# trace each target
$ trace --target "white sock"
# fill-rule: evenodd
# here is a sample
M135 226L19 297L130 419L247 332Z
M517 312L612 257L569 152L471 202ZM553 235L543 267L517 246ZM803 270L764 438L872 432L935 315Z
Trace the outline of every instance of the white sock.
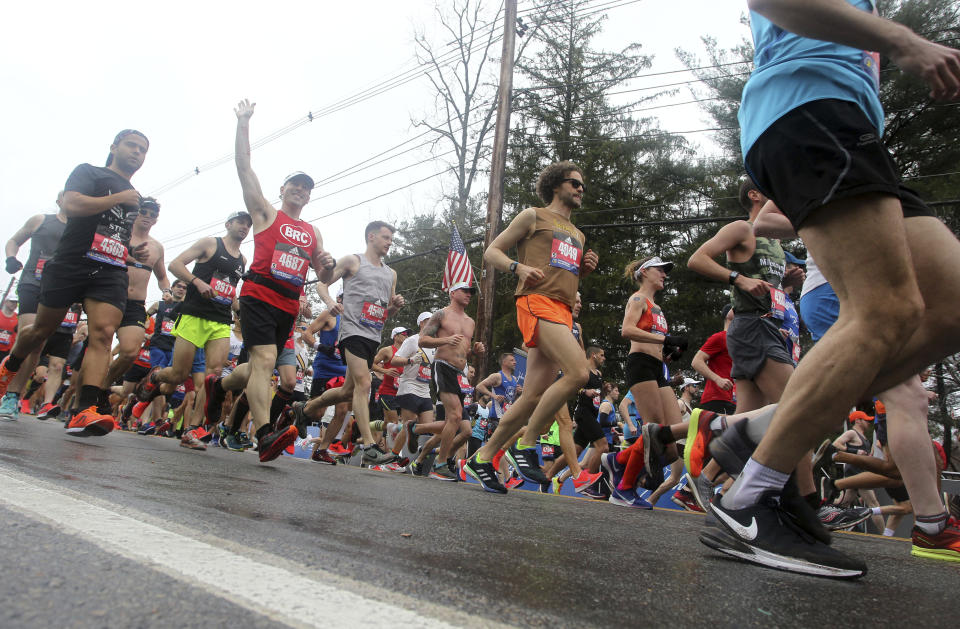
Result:
M882 515L882 508L878 506L879 507L873 507L872 510L872 514L875 515Z
M927 534L936 535L942 532L945 528L948 517L948 513L944 511L938 514L925 516L919 515L915 515L915 526Z
M893 536L895 532L894 530L889 528L885 528L883 532L883 536Z
M731 509L741 509L756 504L763 493L773 490L778 492L782 490L790 475L762 465L750 457L740 476L722 499L722 506Z
M710 429L713 431L722 431L726 429L727 425L726 416L719 415L713 419L710 423Z

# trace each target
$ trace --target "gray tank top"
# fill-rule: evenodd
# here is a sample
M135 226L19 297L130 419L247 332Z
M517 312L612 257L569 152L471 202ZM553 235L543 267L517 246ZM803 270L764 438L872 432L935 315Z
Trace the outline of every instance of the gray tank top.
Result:
M360 262L357 272L352 276L343 280L343 305L344 309L340 332L340 340L353 336L359 336L379 343L382 338L382 332L386 319L393 282L393 273L385 263L378 267L374 266L362 255L358 255Z
M46 214L43 221L36 231L31 236L30 252L26 263L21 275L20 284L39 286L43 268L49 258L53 256L66 225L58 219L56 214Z

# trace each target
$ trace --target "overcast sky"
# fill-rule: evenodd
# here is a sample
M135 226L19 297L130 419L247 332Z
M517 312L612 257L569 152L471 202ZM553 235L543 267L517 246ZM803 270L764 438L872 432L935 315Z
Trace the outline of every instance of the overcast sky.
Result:
M17 3L4 8L5 29L0 40L0 79L5 88L0 105L0 214L5 242L30 215L55 211L54 198L72 169L82 161L102 165L113 137L122 128L138 128L152 142L143 167L131 180L142 195L152 194L195 168L232 153L236 120L232 107L243 97L258 103L250 126L255 140L415 66L413 31L425 31L440 47L449 40L438 35L432 0L372 1L353 3L286 1L232 4L176 1L152 4L105 1L82 3L57 1L45 3ZM319 180L420 134L410 119L433 115L433 93L427 79L419 78L391 91L317 119L254 151L252 161L267 197L275 200L285 174L301 169ZM398 221L412 213L433 210L452 179L439 176L371 201L367 200L441 171L445 165L437 160L388 176L384 174L431 156L422 148L350 177L336 179L317 187L301 218L316 220L328 250L336 257L362 250L362 225L375 218ZM746 4L739 0L685 1L643 0L612 8L597 47L613 50L638 41L654 58L652 72L681 69L673 49L701 50L699 37L710 34L728 47L748 33L738 22ZM243 205L232 158L224 164L204 171L159 195L162 215L151 233L165 245L167 262L200 236L221 234L223 218ZM705 116L693 105L660 110L661 127L671 131L704 128ZM521 15L543 1L519 0ZM708 138L701 134L687 136L709 148ZM608 0L590 0L593 6L611 5ZM640 78L631 87L656 84ZM355 204L361 205L325 218L319 218ZM671 74L669 83L692 77ZM2 291L11 277L1 272ZM26 245L18 257L24 263L29 249ZM160 296L154 284L149 299Z

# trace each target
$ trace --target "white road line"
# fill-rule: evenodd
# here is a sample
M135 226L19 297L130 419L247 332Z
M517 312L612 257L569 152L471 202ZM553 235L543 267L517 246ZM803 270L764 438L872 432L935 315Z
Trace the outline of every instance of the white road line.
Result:
M361 596L347 590L168 531L162 528L38 485L0 471L0 501L31 518L55 523L60 531L73 534L106 550L196 584L213 594L257 612L273 620L294 626L397 626L454 627L450 624L391 604Z

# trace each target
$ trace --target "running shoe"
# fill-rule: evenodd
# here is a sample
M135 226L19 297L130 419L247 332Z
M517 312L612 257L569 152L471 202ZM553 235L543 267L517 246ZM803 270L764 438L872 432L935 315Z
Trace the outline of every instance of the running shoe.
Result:
M818 518L825 528L829 530L838 530L844 528L838 524L841 522L841 516L845 509L829 504L823 504L816 512Z
M505 455L507 459L517 472L524 480L537 484L548 483L549 479L544 474L540 466L539 456L535 447L520 449L515 444L506 451Z
M281 456L286 448L294 443L297 437L296 427L290 426L286 427L286 428L269 433L259 440L259 458L261 463L269 462Z
M419 449L418 444L418 435L415 433L416 421L410 420L406 423L407 435L407 442L406 446L409 452L416 456Z
M601 467L607 472L609 480L608 481L612 487L616 487L621 483L625 469L624 465L619 464L616 460L617 453L613 452L608 452L601 455ZM574 484L576 493L582 493L583 489L577 487L575 479ZM582 470L581 475L587 470ZM599 481L599 477L598 479L593 482Z
M327 450L328 449L319 448L315 450L311 456L311 459L316 462L325 464L330 465L336 465L337 461L331 456Z
M19 412L25 415L29 415L33 414L31 406L29 400L25 400L21 400Z
M334 456L343 457L351 455L351 451L344 448L341 442L335 442L330 445L328 449L330 454Z
M851 507L848 509L838 509L833 506L834 511L828 515L826 519L822 518L820 520L829 531L841 531L852 528L869 518L873 514L873 510L869 507Z
M155 377L157 373L161 368L160 366L154 366L147 374L137 385L135 389L135 394L141 402L150 402L159 395L160 384Z
M935 535L927 533L916 527L912 531L912 556L956 562L960 562L960 520L950 517L943 532Z
M466 472L464 467L467 459L460 459L457 464L458 472L459 477L462 482L466 482L467 478L466 477Z
M478 462L476 454L469 458L464 466L465 472L478 481L482 488L487 492L505 494L507 493L507 489L499 480L495 469L491 462Z
M104 436L113 430L115 426L113 416L97 414L95 405L88 408L75 414L69 423L66 427L66 431L68 435L79 437Z
M365 464L383 464L391 462L397 458L392 452L385 452L378 444L373 444L369 446L365 446L362 450L362 462Z
M138 430L138 434L147 436L156 434L156 422L149 422L143 426Z
M699 477L703 468L709 460L710 456L708 446L714 435L710 427L711 422L717 415L713 412L697 408L693 410L690 416L688 430L684 452L684 463L690 475L695 478Z
M763 493L758 504L739 509L729 509L723 506L718 495L711 500L710 509L730 539L726 540L709 530L700 535L700 541L708 546L726 554L761 565L781 570L819 576L839 578L857 578L867 574L866 564L839 551L809 535L795 524L793 518L781 509L778 492L768 492Z
M304 413L305 402L294 402L292 405L285 407L282 417L286 418L286 421L297 428L300 439L304 439L308 437L306 428L310 421Z
M236 433L237 439L244 449L248 449L253 448L255 444L248 434L244 432L240 431Z
M609 497L605 495L600 491L599 483L588 487L579 493L583 496L596 500L605 500Z
M825 439L815 452L812 463L813 473L816 476L822 474L832 478L836 475L835 465L833 461L833 456L837 451L830 439Z
M551 482L552 493L557 495L561 495L562 488L564 481L554 477ZM591 487L589 484L584 490L585 491Z
M402 465L397 462L391 462L384 466L387 471L395 473L404 474L406 473L406 465Z
M513 489L519 487L523 485L524 481L521 477L517 476L511 476L504 485L508 489Z
M639 496L634 488L624 489L619 489L614 486L608 499L609 502L616 505L640 509L649 510L653 508L652 504Z
M672 502L687 511L701 513L706 512L700 506L691 491L682 489L675 491L671 498Z
M229 429L225 423L221 422L216 425L216 431L219 438L220 442L224 442L226 438L229 433Z
M551 479L551 483L541 484L538 487L538 492L540 493L547 494L551 493L552 483Z
M7 364L10 357L8 354L0 363L0 395L6 394L9 384L17 373L7 369Z
M828 503L833 502L841 492L837 489L833 479L829 476L824 475L820 479L820 495L822 500Z
M9 421L17 421L19 413L18 414L19 398L16 393L6 393L0 401L0 420Z
M708 513L709 502L714 494L714 489L713 484L708 481L702 474L695 479L688 473L686 475L687 481L687 485L701 510Z
M410 472L413 476L423 476L423 465L419 462L415 461L410 464L408 468Z
M206 450L206 445L200 440L199 435L196 430L185 431L181 438L180 445L182 447L197 450Z
M45 403L41 408L37 414L37 420L45 420L55 418L60 414L61 410L60 406L52 403Z
M222 415L222 407L225 395L220 387L220 393L217 393L217 389L214 385L219 378L214 372L206 376L204 380L205 399L204 414L208 422L219 422Z
M241 440L239 434L235 433L228 433L227 435L221 438L222 447L235 452L242 452L246 450L248 446Z
M170 431L172 427L172 423L168 420L165 420L157 425L154 433L158 436L167 437L171 435Z
M650 484L655 489L664 482L662 461L663 447L656 435L656 431L660 430L660 425L651 423L645 423L641 429L642 445L644 456L644 464L647 474L650 479Z
M429 478L440 480L456 482L458 480L457 475L453 470L451 470L448 464L444 462L445 463L436 464L429 474Z

